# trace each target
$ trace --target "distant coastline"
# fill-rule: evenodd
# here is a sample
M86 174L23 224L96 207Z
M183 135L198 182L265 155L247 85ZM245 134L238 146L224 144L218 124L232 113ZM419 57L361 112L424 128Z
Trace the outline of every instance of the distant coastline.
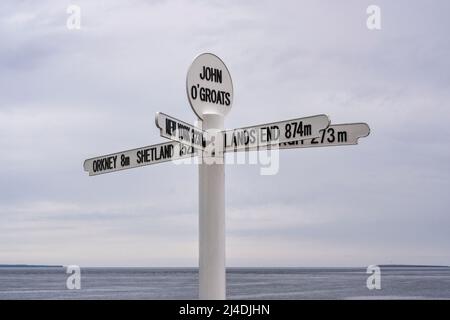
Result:
M42 265L24 264L0 264L0 268L61 268L64 266L60 265Z
M384 268L450 268L450 266L442 265L420 265L398 264L381 264L377 267ZM65 266L63 265L25 264L0 264L0 268L62 268ZM227 267L227 269L300 269L305 268L307 269L311 267L231 267ZM153 267L159 269L187 269L197 269L197 267ZM101 268L154 268L152 267L117 267L112 266L108 267L98 267ZM333 268L343 268L341 267L313 267L311 268L326 268L324 269ZM350 268L367 268L365 267L347 267Z
M381 268L391 267L394 268L449 268L450 266L440 265L410 265L404 264L406 265L400 264L386 264L382 265L377 265Z

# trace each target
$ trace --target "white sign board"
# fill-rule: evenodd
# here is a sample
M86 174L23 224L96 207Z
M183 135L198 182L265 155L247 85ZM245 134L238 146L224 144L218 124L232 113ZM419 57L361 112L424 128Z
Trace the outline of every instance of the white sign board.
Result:
M125 151L116 153L93 158L85 160L84 165L84 170L88 172L90 177L91 176L133 168L175 160L190 157L196 155L195 149L176 142L166 142L168 143L163 143Z
M292 142L286 143L282 143L278 146L281 149L297 148L312 147L334 146L349 145L358 145L358 139L364 137L368 136L370 132L369 126L365 123L353 123L351 124L339 124L331 125L326 129L321 131L321 135L317 138Z
M369 126L365 123L353 123L349 124L334 124L325 129L320 131L320 136L315 138L281 143L277 146L272 146L272 148L286 149L316 147L335 146L352 145L357 145L359 139L368 136L370 132ZM248 151L253 151L258 150L258 148L252 148Z
M328 127L330 123L329 119L327 115L317 115L315 116L307 117L283 121L249 127L230 130L225 131L224 138L224 144L225 152L236 151L244 149L252 149L276 144L308 139L314 138L320 136L320 131Z
M160 135L165 138L173 140L194 148L202 150L206 147L206 132L192 125L182 121L169 116L161 112L157 112L155 120L156 121L156 125L160 130Z
M227 68L221 59L215 55L210 53L203 53L195 58L188 71L186 81L186 88L189 102L196 115L203 120L203 114L208 113L213 113L220 114L224 116L230 111L233 99L233 88L231 76Z

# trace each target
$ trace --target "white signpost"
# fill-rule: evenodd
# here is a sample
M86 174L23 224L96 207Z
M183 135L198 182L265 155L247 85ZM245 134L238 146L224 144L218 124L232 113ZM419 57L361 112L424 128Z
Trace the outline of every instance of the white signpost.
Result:
M203 159L209 161L202 161L199 165L199 299L225 299L226 295L225 266L225 178L223 152L215 153L216 162L211 163L212 154L201 152ZM233 87L230 73L221 59L211 53L204 53L195 58L188 71L186 80L188 99L195 113L202 121L202 129L206 131L212 130L219 131L224 130L224 117L231 109L233 98Z
M199 299L226 299L225 265L225 193L224 152L251 151L272 148L287 149L312 147L348 145L357 144L359 138L367 136L370 132L369 125L362 123L331 125L327 115L318 115L224 131L224 118L231 108L233 100L233 87L230 73L221 59L210 53L204 53L195 58L187 73L186 88L189 102L196 115L203 121L201 129L162 113L156 113L156 125L160 130L160 135L173 141L89 159L84 162L84 169L90 176L195 156L201 157L203 161L199 161ZM216 151L208 152L208 146L212 145L213 138ZM216 143L219 137L221 143Z

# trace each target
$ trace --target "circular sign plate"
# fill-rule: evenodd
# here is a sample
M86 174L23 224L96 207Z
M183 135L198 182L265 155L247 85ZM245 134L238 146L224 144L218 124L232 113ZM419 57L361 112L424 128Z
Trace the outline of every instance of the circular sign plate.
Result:
M190 67L187 74L186 85L188 99L193 110L200 119L203 119L203 115L207 113L213 113L220 114L224 116L230 111L233 99L233 88L231 76L227 68L221 59L215 55L210 53L203 53L196 57Z

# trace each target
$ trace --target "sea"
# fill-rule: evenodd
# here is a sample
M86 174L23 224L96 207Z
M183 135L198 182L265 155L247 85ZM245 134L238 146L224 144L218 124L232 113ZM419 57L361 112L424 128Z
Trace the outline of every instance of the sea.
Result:
M380 267L380 289L368 289L367 280L372 274L365 268L227 268L227 299L354 299L358 300L373 299L450 299L450 267L421 267ZM0 267L0 300L21 299L187 299L198 299L198 268L138 268L134 267L80 268L80 289L68 289L67 284L70 275L65 267Z

